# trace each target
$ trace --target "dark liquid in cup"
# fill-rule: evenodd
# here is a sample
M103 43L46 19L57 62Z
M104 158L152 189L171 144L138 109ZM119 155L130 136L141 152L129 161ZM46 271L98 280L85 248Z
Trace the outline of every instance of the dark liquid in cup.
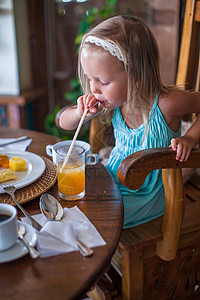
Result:
M11 216L12 215L4 214L0 213L0 222L4 221L10 218Z

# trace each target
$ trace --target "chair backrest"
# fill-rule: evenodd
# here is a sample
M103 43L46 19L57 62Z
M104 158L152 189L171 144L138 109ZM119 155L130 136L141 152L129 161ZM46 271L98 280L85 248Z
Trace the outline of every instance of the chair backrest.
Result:
M190 0L186 2L186 6L183 27L181 43L180 49L179 60L177 75L176 84L182 86L187 89L194 89L199 92L200 76L200 50L199 52L200 44L200 1L194 0Z
M195 0L191 0L186 2L186 6L184 20L182 36L180 50L179 58L179 62L177 72L176 84L182 86L180 87L190 90L200 91L200 1ZM191 118L194 121L195 115L194 113Z

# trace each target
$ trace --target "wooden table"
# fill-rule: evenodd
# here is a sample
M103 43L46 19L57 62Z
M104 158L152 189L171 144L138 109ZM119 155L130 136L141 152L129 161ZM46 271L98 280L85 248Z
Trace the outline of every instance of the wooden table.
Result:
M62 206L70 207L77 205L81 211L85 214L94 225L106 242L105 246L98 247L94 248L94 255L89 258L82 257L78 251L50 257L33 260L27 255L17 260L7 263L0 264L0 299L43 299L60 299L81 299L85 294L95 283L104 271L110 260L117 246L123 222L123 206L120 192L117 186L103 165L99 163L95 166L87 166L86 189L86 196L79 201L72 202L61 200ZM24 135L29 135L33 140L27 151L48 157L45 149L47 144L55 144L59 139L42 133L21 129L16 129L0 128L0 137L18 137ZM39 213L39 197L27 203L22 205L31 215ZM57 183L48 191L58 198ZM18 209L18 217L24 216Z

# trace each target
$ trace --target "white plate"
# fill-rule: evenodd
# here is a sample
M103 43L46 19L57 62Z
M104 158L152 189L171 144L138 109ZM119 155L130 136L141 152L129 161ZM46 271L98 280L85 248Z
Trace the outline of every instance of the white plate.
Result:
M28 253L28 249L24 246L23 242L22 242L18 239L16 243L10 248L4 251L0 251L0 263L4 263L9 262L22 257L26 255ZM31 246L35 247L37 237L35 231L33 227L25 223L18 221L19 223L23 224L26 230L26 232L24 236Z
M7 184L14 185L17 189L22 188L32 183L38 179L43 173L45 170L46 166L44 160L39 156L33 153L26 151L0 151L0 154L7 154L8 158L9 159L10 159L15 156L18 156L26 160L26 171L21 171L15 172L17 179L4 182L0 183L0 185L3 184ZM4 193L2 189L0 187L0 194Z

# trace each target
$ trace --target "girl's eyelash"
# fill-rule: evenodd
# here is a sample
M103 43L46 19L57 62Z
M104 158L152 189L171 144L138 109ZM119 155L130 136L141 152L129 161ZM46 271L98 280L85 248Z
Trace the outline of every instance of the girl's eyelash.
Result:
M100 85L108 85L110 83L108 82L103 82L100 80L98 81L102 84ZM92 79L86 76L89 81L93 80Z
M101 82L102 85L108 85L110 83L106 82Z

